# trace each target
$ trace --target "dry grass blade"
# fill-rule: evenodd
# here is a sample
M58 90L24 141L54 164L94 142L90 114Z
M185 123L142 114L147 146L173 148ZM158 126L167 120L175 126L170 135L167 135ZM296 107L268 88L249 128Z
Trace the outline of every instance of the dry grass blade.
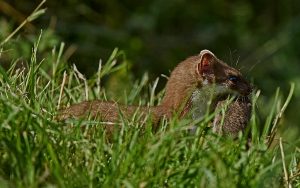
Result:
M61 99L62 99L63 91L65 84L67 76L67 75L66 71L64 71L62 84L61 85L59 97L58 102L57 109L60 109Z
M279 141L281 154L283 167L284 173L284 178L286 185L286 187L291 188L292 188L292 187L289 181L289 177L287 171L285 161L285 155L283 150L282 139L280 136L280 143Z
M74 71L77 75L79 79L83 80L85 88L85 99L88 100L88 86L87 81L84 75L78 71L78 70L75 64L73 64L73 69Z

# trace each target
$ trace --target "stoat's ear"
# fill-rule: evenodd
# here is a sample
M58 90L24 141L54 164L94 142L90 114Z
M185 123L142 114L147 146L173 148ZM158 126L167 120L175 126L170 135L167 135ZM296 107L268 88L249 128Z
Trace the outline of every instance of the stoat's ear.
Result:
M210 75L214 73L213 68L213 64L216 58L214 54L208 50L202 50L199 55L200 57L200 61L197 65L197 71L200 76L205 77L206 75Z

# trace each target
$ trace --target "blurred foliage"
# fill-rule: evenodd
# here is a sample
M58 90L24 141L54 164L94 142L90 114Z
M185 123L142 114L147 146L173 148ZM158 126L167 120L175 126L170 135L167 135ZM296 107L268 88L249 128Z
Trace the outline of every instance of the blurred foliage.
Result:
M33 37L43 29L43 38L40 47L46 49L59 45L60 39L66 42L66 48L63 61L70 63L75 63L80 71L88 75L93 75L97 70L99 58L107 59L115 47L124 51L126 55L127 69L108 80L108 85L116 87L116 82L119 88L136 78L140 78L145 71L149 71L149 75L152 80L161 74L169 75L169 71L179 62L189 56L196 54L203 49L210 49L220 58L232 65L239 67L248 79L252 79L257 88L261 89L263 97L267 100L272 96L276 88L280 87L284 94L288 92L290 82L296 82L296 88L293 100L287 110L287 118L283 119L287 125L298 125L300 120L296 113L300 104L300 66L299 62L300 56L298 50L300 46L300 1L294 0L280 0L250 1L244 0L234 1L216 0L201 2L194 0L189 1L179 0L156 0L148 1L126 0L104 0L98 1L94 0L88 1L70 0L62 1L52 0L46 2L47 12L39 19L25 27L14 40L17 41L5 47L1 63L9 63L21 57L30 58ZM0 0L0 40L4 38L25 19L40 1L20 1L14 0L6 1ZM160 79L160 89L164 86L166 79ZM258 107L260 112L264 113L264 104ZM123 89L115 89L119 92Z

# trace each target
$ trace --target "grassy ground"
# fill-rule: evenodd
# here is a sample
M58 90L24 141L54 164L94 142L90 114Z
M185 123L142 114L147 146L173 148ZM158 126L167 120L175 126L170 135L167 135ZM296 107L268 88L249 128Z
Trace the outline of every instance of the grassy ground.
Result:
M110 98L103 87L101 81L104 77L124 68L122 61L122 53L115 50L108 61L99 65L99 70L94 76L87 80L75 67L68 67L63 60L64 45L48 50L42 54L39 52L42 34L35 42L32 48L31 58L24 60L17 59L12 61L8 70L0 69L0 187L283 187L300 186L300 158L299 139L291 141L282 135L289 135L289 129L282 132L277 131L279 127L284 127L283 113L292 96L294 85L291 86L291 91L286 99L282 98L279 90L274 92L274 98L269 100L264 109L266 116L260 117L254 112L251 119L252 143L247 150L247 135L242 135L236 140L219 136L212 133L207 122L211 119L213 115L209 115L200 121L182 120L173 119L168 122L162 122L160 130L154 135L151 130L151 121L144 130L134 121L123 120L121 124L121 130L115 134L111 142L107 142L101 122L92 120L61 122L56 122L55 117L59 108L88 99L98 99L105 100ZM158 103L161 99L163 92L155 94L156 82L149 82L146 74L140 81L136 81L129 92L124 94L123 100L127 104L153 105ZM196 124L199 128L195 135L186 134L186 126ZM10 39L2 41L0 48L0 57L6 53ZM260 103L259 91L252 101Z
M299 169L299 139L293 143L287 143L278 133L270 147L268 142L277 129L279 120L290 98L283 105L281 97L275 97L269 110L269 117L259 120L255 112L250 124L253 134L251 147L247 149L245 136L241 136L237 141L214 135L208 127L209 116L200 122L180 121L174 119L169 122L163 122L158 133L152 134L150 122L142 135L141 130L137 122L124 120L121 125L122 129L116 133L110 144L106 140L101 122L91 120L62 123L55 120L57 109L68 104L90 99L101 99L106 100L105 90L101 87L101 79L105 76L125 67L122 63L114 65L121 53L114 51L111 57L99 70L95 76L87 80L73 67L69 68L61 62L63 51L63 44L57 49L50 50L48 59L39 60L38 45L38 39L33 48L31 59L22 66L17 66L17 61L13 61L9 70L1 69L0 80L0 120L1 124L0 139L0 187L39 187L48 186L71 187L146 187L280 187L289 185L300 186ZM145 78L133 85L131 92L124 97L129 105L137 100L141 105L154 104L158 103L161 98L161 93L154 95L155 85L150 83ZM200 126L196 135L188 135L184 128L192 123ZM143 99L139 99L142 90L150 90Z

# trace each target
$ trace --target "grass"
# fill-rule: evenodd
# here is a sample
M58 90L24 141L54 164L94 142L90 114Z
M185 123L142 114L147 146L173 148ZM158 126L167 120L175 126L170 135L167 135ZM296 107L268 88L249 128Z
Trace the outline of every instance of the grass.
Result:
M103 78L126 68L122 53L115 49L106 63L99 64L99 71L88 80L74 67L67 66L63 60L64 44L41 55L39 51L39 44L43 37L42 33L33 46L31 58L24 61L23 66L19 66L19 60L12 61L10 67L6 70L0 66L0 187L284 187L300 187L299 159L300 160L299 140L289 143L278 130L278 126L284 126L284 121L280 121L293 93L294 86L292 83L290 93L284 101L278 89L275 93L274 98L269 100L268 115L260 118L254 107L250 125L252 133L252 141L251 148L247 148L247 135L242 135L236 140L219 136L212 133L207 122L212 117L211 113L201 121L184 120L172 119L161 123L161 127L155 135L151 129L151 122L147 123L146 130L142 129L136 121L123 120L121 124L121 130L116 133L111 141L107 143L102 123L91 119L66 122L59 122L54 119L58 109L71 103L95 99L107 100L109 97L102 85ZM132 90L123 97L126 104L134 104L146 105L159 103L164 92L155 92L157 80L153 83L149 82L146 75L132 86ZM186 127L195 123L199 128L194 136L186 133ZM254 103L260 103L259 91L253 98ZM0 55L4 54L6 46L2 43ZM10 43L10 39L4 42Z

